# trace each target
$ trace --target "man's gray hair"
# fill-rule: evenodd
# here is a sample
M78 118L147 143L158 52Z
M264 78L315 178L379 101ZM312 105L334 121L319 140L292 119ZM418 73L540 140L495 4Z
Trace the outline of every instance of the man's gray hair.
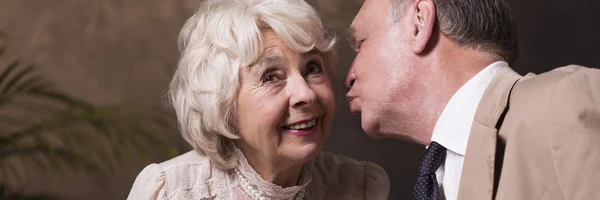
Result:
M509 64L513 63L517 56L519 51L518 47L516 30L508 3L504 0L433 0L436 8L437 21L439 24L439 30L446 36L455 41L459 45L497 54L503 57ZM391 21L396 22L401 19L406 11L406 7L412 4L416 0L391 0L390 10L389 10Z

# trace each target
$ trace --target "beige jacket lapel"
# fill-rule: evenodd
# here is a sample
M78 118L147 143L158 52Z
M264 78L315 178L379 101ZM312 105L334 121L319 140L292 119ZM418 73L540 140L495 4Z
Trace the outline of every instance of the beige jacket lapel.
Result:
M471 200L487 200L492 199L494 183L494 172L497 137L497 131L496 126L507 105L510 92L515 83L522 77L507 66L499 70L486 90L479 104L472 127L468 143L464 161L459 189L458 199Z

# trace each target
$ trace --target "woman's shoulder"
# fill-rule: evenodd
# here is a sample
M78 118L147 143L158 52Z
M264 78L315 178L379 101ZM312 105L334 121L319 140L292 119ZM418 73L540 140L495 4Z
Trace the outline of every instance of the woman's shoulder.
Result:
M185 153L158 164L161 168L166 169L173 168L171 167L190 166L198 166L205 165L210 163L209 158L201 154L194 150L192 150Z
M315 167L316 173L325 174L336 175L340 175L338 179L352 178L356 178L356 176L366 176L366 178L374 178L383 179L387 180L387 175L384 169L380 166L374 163L366 161L360 161L346 156L333 154L326 152L321 152L319 156L315 159ZM334 178L330 180L337 182Z
M208 180L216 176L221 176L225 173L218 173L219 171L211 166L210 159L193 150L186 153L161 163L154 163L147 166L139 173L135 180L129 195L128 199L166 199L178 196L178 194L193 195L198 199L203 198L209 198L209 191ZM192 194L188 191L197 191Z
M154 168L154 171L158 171L164 176L166 181L170 183L185 184L191 184L199 179L208 179L211 175L214 170L208 157L202 155L196 151L193 150L188 152L163 162L158 164L151 164L145 168Z
M356 197L357 195L361 198L350 198L353 199L386 199L389 192L389 179L384 169L380 166L374 163L366 161L361 161L348 157L325 152L323 152L315 159L315 176L325 189L329 190L327 193L333 192L333 195L350 195Z

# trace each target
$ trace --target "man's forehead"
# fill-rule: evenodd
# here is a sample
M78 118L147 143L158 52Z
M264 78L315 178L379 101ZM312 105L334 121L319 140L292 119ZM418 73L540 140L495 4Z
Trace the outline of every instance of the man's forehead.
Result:
M388 6L391 0L366 0L351 24L350 28L349 30L350 34L356 35L360 35L363 31L372 29L380 23L384 21L387 15L388 11Z

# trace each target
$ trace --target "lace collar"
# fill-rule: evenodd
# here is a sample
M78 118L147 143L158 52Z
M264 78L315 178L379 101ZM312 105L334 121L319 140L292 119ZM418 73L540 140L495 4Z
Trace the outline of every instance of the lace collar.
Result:
M267 196L276 198L277 199L293 199L297 193L309 185L310 182L312 181L314 168L314 160L310 161L303 167L299 181L299 185L284 188L269 182L263 179L251 166L240 149L236 148L234 154L238 159L239 165L236 167L249 182L251 184L257 187L260 191L264 192Z

